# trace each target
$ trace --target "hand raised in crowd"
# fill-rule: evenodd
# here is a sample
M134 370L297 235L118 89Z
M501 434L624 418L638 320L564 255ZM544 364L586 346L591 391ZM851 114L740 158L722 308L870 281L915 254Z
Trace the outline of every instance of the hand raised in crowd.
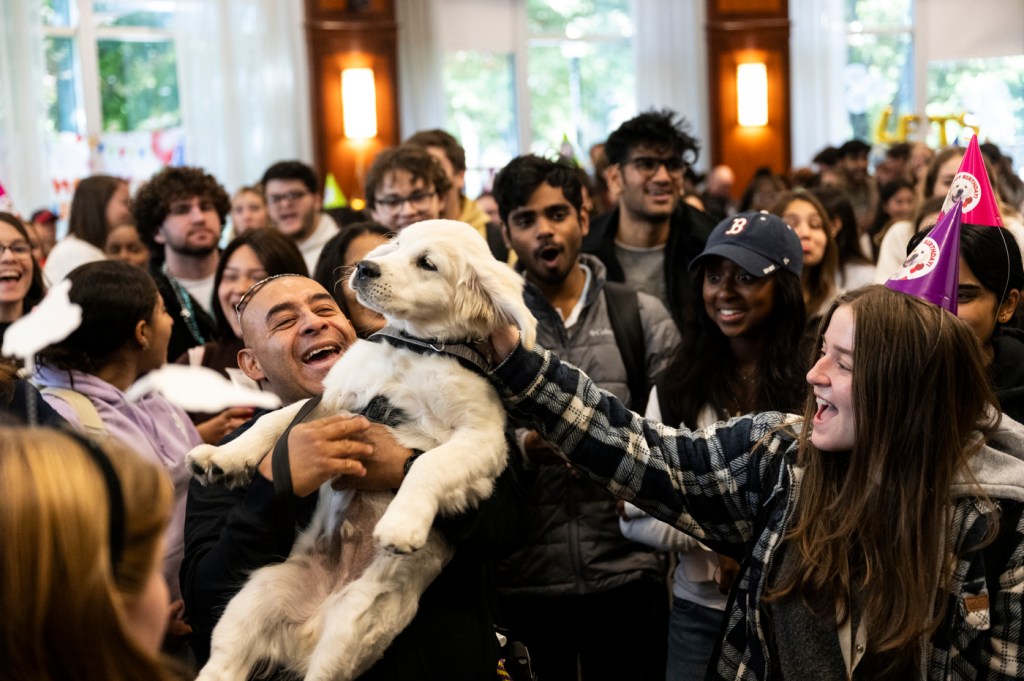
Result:
M232 432L252 418L254 411L251 407L235 407L226 409L215 416L197 425L196 428L205 443L215 445Z

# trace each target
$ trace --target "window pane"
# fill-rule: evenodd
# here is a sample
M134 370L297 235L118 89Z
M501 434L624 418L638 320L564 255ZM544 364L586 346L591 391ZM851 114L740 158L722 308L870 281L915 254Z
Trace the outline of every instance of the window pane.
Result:
M565 138L572 146L575 157L582 163L587 163L590 145L603 141L612 130L635 113L636 107L632 49L630 43L565 41L558 45L532 45L529 49L529 85L531 96L531 125L532 137L531 152L549 156L558 153Z
M465 194L473 198L491 184L492 176L515 155L518 148L513 59L512 54L471 51L458 51L445 55L444 74L443 78L447 105L446 128L454 133L465 149L467 166Z
M145 27L163 29L172 29L174 13L173 2L169 2L129 0L95 0L94 5L94 18L97 26L118 26Z
M963 113L969 114L968 121L979 125L979 140L997 143L1004 154L1012 156L1018 165L1024 161L1024 55L1012 57L932 62L928 64L927 114L934 116L958 116ZM937 124L929 127L928 143L936 147L940 143ZM947 141L952 142L959 134L959 124L949 123L947 127Z
M529 32L533 35L557 35L575 39L591 36L613 36L628 37L632 35L631 0L528 0L527 7Z
M100 40L98 46L100 82L104 132L148 131L176 127L181 123L174 42L166 41L140 41Z
M55 37L45 37L44 41L46 72L44 79L44 94L47 112L47 128L49 132L61 132L82 133L80 107L78 70L76 60L76 42L73 38Z
M845 0L846 20L853 30L863 30L870 31L882 29L887 30L913 27L913 0Z
M43 0L40 7L40 14L42 25L48 27L74 27L77 23L78 17L76 0Z
M867 33L848 35L848 62L843 74L851 138L872 139L882 111L886 106L892 106L894 119L905 113L913 113L913 84L912 41L910 33L874 34Z

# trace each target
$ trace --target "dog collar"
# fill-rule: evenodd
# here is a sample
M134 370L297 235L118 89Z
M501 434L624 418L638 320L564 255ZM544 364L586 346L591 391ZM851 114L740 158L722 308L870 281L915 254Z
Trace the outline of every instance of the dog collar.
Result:
M444 342L437 339L422 339L411 336L392 326L386 326L377 332L370 336L369 340L376 342L385 342L395 347L402 348L424 355L444 355L449 356L456 360L464 367L469 370L482 375L487 375L490 365L486 357L472 346L476 339L470 339Z

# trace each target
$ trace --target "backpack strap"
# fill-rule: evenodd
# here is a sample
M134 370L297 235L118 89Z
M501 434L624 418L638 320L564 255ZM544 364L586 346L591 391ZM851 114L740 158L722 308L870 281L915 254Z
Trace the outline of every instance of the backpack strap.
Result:
M642 415L645 410L649 395L646 367L646 347L639 309L638 295L636 291L622 283L607 281L603 287L610 321L617 345L627 371L627 384L630 394L630 408Z
M46 387L39 391L44 395L52 395L64 401L71 406L76 414L84 432L91 437L102 437L107 435L108 431L91 400L82 393L68 388Z

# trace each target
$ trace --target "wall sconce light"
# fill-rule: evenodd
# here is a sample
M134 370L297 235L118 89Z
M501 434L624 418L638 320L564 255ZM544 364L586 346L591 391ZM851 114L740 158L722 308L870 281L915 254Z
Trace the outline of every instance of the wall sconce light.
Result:
M768 122L768 96L767 71L765 63L745 63L737 65L737 86L738 120L740 126L747 127L765 126Z
M345 68L341 72L342 94L343 124L345 137L351 139L369 139L377 136L377 119L374 74L372 68Z

